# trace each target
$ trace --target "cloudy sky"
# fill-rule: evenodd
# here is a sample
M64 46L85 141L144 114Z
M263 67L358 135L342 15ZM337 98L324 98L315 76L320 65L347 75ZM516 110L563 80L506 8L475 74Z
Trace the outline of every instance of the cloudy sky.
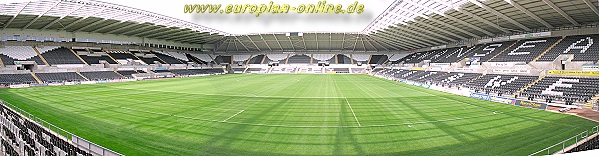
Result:
M391 4L394 0L327 0L326 4L341 4L345 7L356 1L360 4L364 4L364 12L360 14L299 14L290 12L289 14L268 14L262 15L258 18L251 14L228 14L188 14L184 13L184 4L222 4L223 8L228 4L268 4L271 0L155 0L99 0L106 2L123 5L153 12L192 22L223 31L234 34L281 32L360 32ZM283 4L287 3L291 6L297 6L300 4L317 4L320 0L272 0L275 4ZM0 3L23 2L27 0L3 0Z

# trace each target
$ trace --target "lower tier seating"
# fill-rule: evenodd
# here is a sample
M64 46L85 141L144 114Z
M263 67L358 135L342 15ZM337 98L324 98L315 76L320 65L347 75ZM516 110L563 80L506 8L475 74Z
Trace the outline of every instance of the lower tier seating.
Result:
M85 81L85 79L74 72L64 72L60 73L36 73L37 77L42 81L48 83L56 82L75 81Z
M26 84L37 83L37 82L34 77L30 74L0 74L0 85L8 85L17 84L21 84L25 83Z
M123 77L117 74L113 71L100 71L96 72L80 72L81 74L90 80L105 80L118 79L122 79Z

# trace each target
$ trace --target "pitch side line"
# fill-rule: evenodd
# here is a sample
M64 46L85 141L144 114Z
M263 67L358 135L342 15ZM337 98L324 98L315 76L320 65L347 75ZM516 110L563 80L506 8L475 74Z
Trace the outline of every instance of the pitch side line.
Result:
M361 126L361 125L357 117L356 118L356 113L355 115L354 111L351 106L346 97L344 97L344 98L348 105L357 123L360 128Z
M223 122L225 122L230 119L240 114L246 110L241 110L241 111L237 113L222 121Z

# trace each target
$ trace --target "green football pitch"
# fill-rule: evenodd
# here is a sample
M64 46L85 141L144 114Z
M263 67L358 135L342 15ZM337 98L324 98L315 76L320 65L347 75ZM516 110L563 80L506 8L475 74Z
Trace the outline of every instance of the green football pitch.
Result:
M527 155L571 137L585 130L589 130L599 123L574 116L484 101L431 90L365 75L243 75L234 74L214 76L89 85L43 87L0 90L0 98L74 134L125 155L368 155Z

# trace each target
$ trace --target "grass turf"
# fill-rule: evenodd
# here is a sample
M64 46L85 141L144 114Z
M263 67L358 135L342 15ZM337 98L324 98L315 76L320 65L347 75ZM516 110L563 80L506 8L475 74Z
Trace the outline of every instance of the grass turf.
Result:
M561 141L594 126L598 123L573 116L473 99L390 81L365 75L222 75L218 76L90 85L44 87L0 90L1 98L47 121L86 139L126 155L527 155Z

